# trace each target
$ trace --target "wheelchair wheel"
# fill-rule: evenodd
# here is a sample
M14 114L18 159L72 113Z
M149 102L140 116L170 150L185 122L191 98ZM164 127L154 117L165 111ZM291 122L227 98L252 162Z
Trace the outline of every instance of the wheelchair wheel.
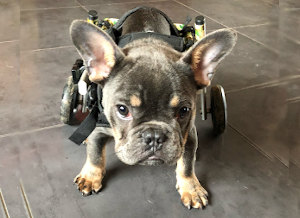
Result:
M73 78L74 77L70 76L67 81L67 82L64 87L62 97L60 111L60 118L63 123L71 125L76 123L74 109L76 109L77 105L76 106L78 93L78 85L73 83Z
M211 91L210 95L211 99L211 113L213 125L213 128L214 134L218 135L221 134L225 131L227 123L227 109L225 93L223 88L220 84L215 86L211 87Z

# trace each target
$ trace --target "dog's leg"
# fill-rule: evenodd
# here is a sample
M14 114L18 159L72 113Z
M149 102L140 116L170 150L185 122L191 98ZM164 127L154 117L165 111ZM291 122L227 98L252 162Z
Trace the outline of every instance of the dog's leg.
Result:
M81 191L84 196L90 195L94 191L95 193L99 192L102 186L102 180L105 174L105 145L111 136L103 133L103 128L96 127L95 129L88 138L86 142L87 146L87 156L86 161L80 173L75 177L74 181L77 185L79 191Z
M197 128L193 127L187 139L187 140L182 157L177 161L176 176L177 182L176 187L178 191L181 196L181 201L186 207L190 209L191 207L196 208L202 208L208 204L207 198L208 194L206 190L201 186L195 174L194 170L195 158L195 154L197 147L197 134L196 129Z

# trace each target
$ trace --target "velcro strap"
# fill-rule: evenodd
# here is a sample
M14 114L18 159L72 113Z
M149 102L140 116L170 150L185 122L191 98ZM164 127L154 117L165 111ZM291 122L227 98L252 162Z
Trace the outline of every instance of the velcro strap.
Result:
M88 137L95 128L98 120L98 115L99 111L97 106L93 106L93 107L90 113L89 114L75 131L69 138L72 141L76 144L79 145Z
M98 119L96 126L99 127L104 127L108 128L111 127L104 113L103 112L99 114Z

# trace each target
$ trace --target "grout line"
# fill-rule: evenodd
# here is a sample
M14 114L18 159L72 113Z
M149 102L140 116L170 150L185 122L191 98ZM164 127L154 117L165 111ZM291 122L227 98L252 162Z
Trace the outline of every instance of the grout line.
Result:
M273 23L268 22L266 23L256 24L250 25L252 24L248 25L245 25L241 26L231 27L232 29L247 28L258 27L262 26L266 26L271 24Z
M131 4L138 3L142 5L142 4L147 3L163 2L166 2L170 0L151 0L149 1L143 1L145 2L140 1L124 2L107 3L105 5L112 5L127 4ZM87 7L100 6L104 4L94 4L90 5L84 5L84 7L87 6Z
M289 165L293 164L299 168L300 168L300 162L299 162L292 157L290 157Z
M227 28L231 28L226 25L221 23L213 18L212 18L209 16L205 14L200 12L197 10L195 10L195 9L188 6L182 3L177 1L178 0L172 0L175 2L182 5L183 6L191 10L194 10L192 11L199 13L197 14L201 14L213 21Z
M241 31L235 31L237 32L241 35L255 42L260 45L261 45L267 49L275 53L276 54L280 54L280 52L275 49L274 49L267 45L249 36L245 34L240 32Z
M198 13L198 14L202 14L202 15L219 24L225 27L225 28L232 29L234 28L232 27L230 27L224 24L209 16L194 9L182 3L177 1L178 0L172 0L175 2L182 5L183 6ZM273 52L277 54L280 52L276 50L275 50L272 48L259 41L255 40L254 38L247 36L249 35L244 34L237 30L235 30L236 32L245 37L263 46Z
M143 1L145 2L139 1L125 2L108 3L108 5L112 5L125 4L129 4L138 3L142 5L142 4L147 3L163 2L165 2L170 1L168 0L150 0L148 1Z
M64 124L56 124L58 125L54 125L41 128L29 130L20 132L16 132L0 135L0 140L1 138L5 138L7 137L21 135L31 133L40 132L40 131L52 129L62 127L66 125Z
M3 194L1 188L0 189L0 199L2 204L3 210L4 208L4 213L6 216L6 218L10 218L10 216L5 202Z
M257 150L270 160L274 160L274 157L273 157L268 154L263 150L259 147L259 145L254 142L247 136L232 125L231 123L227 122L227 125L241 136L242 136L243 139L251 145Z
M267 153L262 149L261 149L259 145L250 139L250 138L240 131L238 129L228 122L227 121L227 125L241 136L242 136L243 139L257 150L263 155L271 161L274 161L274 158L284 165L285 167L289 168L289 164L284 163L276 154L272 153L273 154L272 156Z
M57 7L41 8L21 9L20 12L34 11L45 10L50 10L63 9L67 9L80 8L80 6L67 6L63 7Z
M18 41L20 40L9 40L7 41L1 41L0 44L7 43L19 42Z
M21 50L21 53L32 52L37 52L51 50L60 49L67 48L71 48L75 46L71 45L67 45L65 46L59 46L55 47L43 48L31 50Z
M226 91L226 95L227 94L233 93L250 89L255 88L263 88L275 86L280 85L282 83L297 79L299 79L300 77L300 75L293 75L295 76L290 76L275 80L268 82L263 83L250 86L244 87L239 89L235 89Z
M21 192L25 205L24 205L26 210L27 210L29 218L33 218L32 211L30 207L30 205L26 194L25 191L22 181L20 179L19 183L20 181Z
M103 4L95 4L87 5L83 5L77 0L74 1L79 5L77 6L69 6L55 7L41 8L37 8L21 9L20 12L32 11L45 10L65 9L69 9L82 7L84 10L88 11L88 9L84 6L98 6ZM144 1L146 2L139 1L123 2L107 3L104 5L110 5L127 4L137 3L144 4L142 3L164 2L169 0L151 0L149 1Z
M87 12L90 11L88 9L77 0L76 0L77 4L79 4L80 7Z
M108 3L108 5L123 4L128 4L137 3L141 4L145 3L149 3L162 2L166 2L170 0L148 0L150 1L145 1L143 2L139 1L125 2L120 2L112 3Z
M278 161L279 159L279 162L283 164L285 167L289 168L290 164L290 160L289 159L287 163L285 162L284 161L284 160L275 153L272 152L274 156Z
M290 98L285 101L289 104L291 104L300 102L300 96L292 98Z
M297 8L283 8L283 12L284 11L290 12L291 10L291 12L300 10L300 8L296 7Z

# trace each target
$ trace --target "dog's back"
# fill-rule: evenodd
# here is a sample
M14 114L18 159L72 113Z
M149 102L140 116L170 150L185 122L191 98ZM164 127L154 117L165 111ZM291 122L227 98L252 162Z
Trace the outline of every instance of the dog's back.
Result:
M159 13L156 9L152 8L142 7L128 17L125 21L123 25L122 31L122 35L135 32L154 32L162 34L169 35L171 34L170 28L170 24L169 23L163 15Z

